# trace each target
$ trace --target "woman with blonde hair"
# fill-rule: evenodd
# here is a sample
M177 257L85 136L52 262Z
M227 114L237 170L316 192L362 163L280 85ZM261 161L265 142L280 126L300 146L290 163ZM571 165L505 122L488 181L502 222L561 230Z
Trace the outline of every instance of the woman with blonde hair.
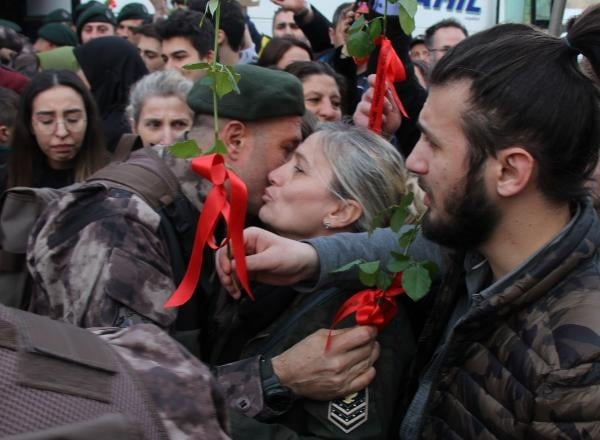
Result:
M260 370L266 405L273 413L266 423L233 413L233 438L277 438L382 439L394 432L394 420L400 420L398 402L402 380L412 359L415 347L411 321L401 300L397 301L397 315L377 336L381 354L374 366L377 372L374 381L364 389L344 399L321 401L302 396L302 378L294 378L288 369L287 376L278 377L273 371L282 372L290 358L287 350L296 350L314 333L331 327L337 312L351 294L364 288L360 286L337 286L311 294L298 294L292 288L257 285L252 287L255 302L245 297L238 302L224 293L218 297L213 322L207 329L206 340L211 345L208 362L219 364L260 356ZM280 235L299 240L345 232L368 230L376 216L389 207L398 203L408 191L408 174L400 154L391 144L368 130L339 123L327 123L322 125L299 146L290 160L269 174L270 185L265 190L259 216L265 226ZM348 328L357 324L351 315L338 324L336 328ZM296 362L304 362L307 369L312 360L295 357ZM303 371L302 365L294 365L293 371ZM413 209L414 218L419 213Z

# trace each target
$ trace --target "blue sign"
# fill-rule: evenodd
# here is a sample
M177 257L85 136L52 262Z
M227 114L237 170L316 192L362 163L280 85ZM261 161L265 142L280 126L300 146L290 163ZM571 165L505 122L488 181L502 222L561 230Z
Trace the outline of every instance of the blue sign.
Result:
M444 3L446 3L446 10L449 12L464 12L476 14L481 14L481 7L477 6L478 0L418 0L419 4L426 9L431 9L440 10L443 6Z

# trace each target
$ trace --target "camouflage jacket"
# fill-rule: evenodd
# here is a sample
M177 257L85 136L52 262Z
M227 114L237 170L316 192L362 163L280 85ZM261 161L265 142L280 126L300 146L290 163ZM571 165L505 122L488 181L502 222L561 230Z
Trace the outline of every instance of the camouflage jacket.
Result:
M163 305L175 289L167 247L159 232L160 216L138 196L126 191L109 189L98 183L87 183L65 195L48 207L36 223L28 244L27 263L34 282L30 311L82 327L126 327L138 323L151 322L164 329L173 330L178 309L163 309ZM254 415L263 409L261 384L256 360L250 359L229 369L224 368L220 375L227 386L228 396L232 402L253 402L247 407ZM197 210L201 210L204 197L211 185L193 173L187 161L170 156L164 147L154 147L178 179L183 194ZM197 332L190 332L195 340Z
M525 439L572 439L600 437L600 223L590 203L580 207L571 222L559 235L512 272L487 287L484 280L489 278L489 267L469 255L465 258L466 286L471 303L466 312L447 333L445 341L438 348L429 366L435 374L431 377L424 376L411 408L422 406L424 410L416 417L412 414L403 422L402 437L485 439L498 438ZM481 283L468 285L477 277ZM431 392L422 392L430 384Z
M425 359L417 373L423 373L417 392L405 416L400 434L402 439L425 438L474 439L549 439L600 438L600 223L590 203L581 203L569 225L555 238L509 274L490 285L489 266L473 255L464 258L464 273L458 273L456 288L439 291L432 312L432 318L447 322L434 313L439 304L452 310L446 297L454 292L464 293L465 312L454 325L447 326L443 333L443 343L438 345L439 338L420 338L416 357L433 339L434 355ZM327 281L329 269L344 265L344 258L386 259L394 245L394 234L388 230L379 230L371 237L357 237L353 240L341 237L323 243L313 242L319 253L321 264L321 284ZM439 247L420 239L410 250L423 255L439 253Z
M161 219L158 213L138 196L127 191L115 189L107 189L101 184L90 182L68 192L48 207L34 226L28 245L27 262L34 284L30 310L36 313L65 321L81 327L125 327L133 323L151 322L166 330L171 327L177 315L177 309L163 309L163 305L175 289L168 249L159 229ZM171 156L164 147L154 147L180 182L181 191L197 210L201 210L203 201L210 184L194 174L188 162Z
M347 397L329 401L319 401L302 398L296 400L288 410L266 416L264 412L260 414L249 414L248 409L239 407L232 414L232 437L242 439L252 438L263 439L386 439L398 428L399 410L396 406L401 385L414 354L414 339L408 317L403 306L399 305L398 313L394 319L378 336L381 352L380 357L374 365L378 373L374 381L365 389ZM298 294L285 310L274 322L243 345L242 356L261 354L267 357L276 356L319 329L329 328L336 313L349 295L347 290L331 288L312 294ZM225 324L219 331L221 341L215 341L215 346L240 345L233 339L245 336L243 321L235 318L235 312L227 313L223 309L217 312L234 318L220 320ZM354 320L349 318L341 324L339 328L355 325ZM218 381L228 389L225 378L220 377ZM236 302L223 308L236 308L240 302ZM259 415L253 419L247 415ZM237 325L241 330L231 329Z
M221 390L208 367L192 356L164 332L153 325L139 324L126 329L112 328L89 329L110 344L126 361L138 375L146 388L165 427L170 439L229 439L227 432L228 421L226 403Z

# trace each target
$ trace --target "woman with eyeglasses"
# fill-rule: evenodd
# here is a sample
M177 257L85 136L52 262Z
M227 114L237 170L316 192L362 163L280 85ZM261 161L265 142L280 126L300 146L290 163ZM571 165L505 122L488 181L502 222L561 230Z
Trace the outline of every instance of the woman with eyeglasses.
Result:
M314 363L319 360L299 356L305 346L320 342L325 352L326 331L332 324L336 313L353 292L361 290L361 286L335 286L310 294L299 294L289 287L253 285L254 301L245 296L237 302L225 294L218 297L211 316L214 322L208 326L204 341L211 346L207 358L210 363L221 365L241 359L247 364L260 355L259 368L262 381L265 413L270 416L262 421L232 413L232 438L341 439L386 439L394 430L394 421L400 419L401 382L414 353L415 348L411 320L400 299L396 316L379 334L380 355L374 366L376 374L372 383L358 392L341 399L327 401L308 398L317 396L308 392L304 370L315 371ZM403 195L414 188L402 159L396 148L379 136L365 129L337 122L323 124L298 147L291 159L267 175L270 183L263 195L264 204L259 212L260 219L266 227L283 236L299 240L345 232L359 232L368 230L375 217L387 208L398 203ZM336 329L347 329L356 325L353 315L337 325ZM362 362L355 367L368 369L371 365L365 366Z
M10 144L11 149L7 177L6 187L23 186L60 188L85 179L107 163L107 152L96 106L90 93L75 73L64 70L49 70L38 74L32 79L22 93L14 131Z

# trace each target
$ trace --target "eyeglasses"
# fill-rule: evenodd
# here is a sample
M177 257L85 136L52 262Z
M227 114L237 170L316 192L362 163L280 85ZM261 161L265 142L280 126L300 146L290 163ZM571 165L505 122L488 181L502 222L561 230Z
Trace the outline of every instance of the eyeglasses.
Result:
M86 126L87 119L83 118L72 118L60 119L33 119L33 121L39 131L44 134L49 135L54 134L58 127L58 124L62 124L66 130L72 133L78 133L84 130Z

